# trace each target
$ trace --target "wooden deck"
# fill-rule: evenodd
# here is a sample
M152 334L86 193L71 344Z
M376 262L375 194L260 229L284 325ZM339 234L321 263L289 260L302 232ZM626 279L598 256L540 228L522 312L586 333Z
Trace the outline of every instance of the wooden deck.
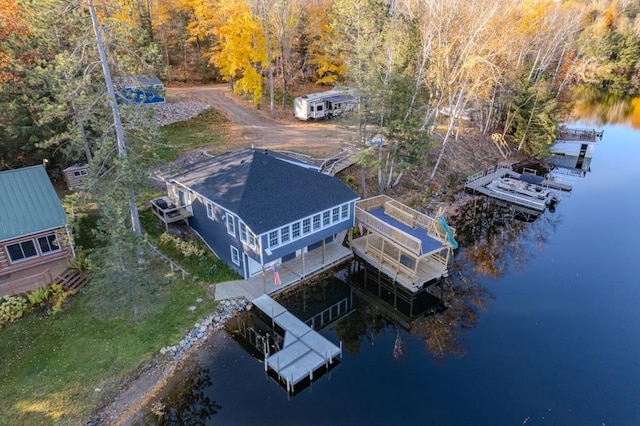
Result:
M272 268L265 268L264 272L256 275L248 279L216 284L215 299L220 300L231 298L242 297L252 300L264 294L274 295L289 287L301 282L313 276L321 273L353 258L353 251L349 248L344 246L343 242L347 231L339 234L333 242L326 243L324 247L319 247L308 252L301 256L283 263L277 267L281 282L280 286L274 283L274 274Z
M265 353L265 371L272 369L286 385L288 391L293 393L295 385L307 378L313 380L314 373L324 366L328 369L337 357L342 355L342 349L331 342L289 312L281 305L265 294L251 301L253 305L269 316L273 321L285 331L284 341L282 349L270 355Z
M425 284L441 278L448 274L447 263L448 257L446 252L438 256L433 255L425 257L410 259L416 263L414 267L405 266L404 262L397 260L406 255L398 247L379 235L372 233L365 236L352 240L351 244L354 254L369 264L378 268L386 275L403 287L414 293L423 289ZM442 251L449 251L444 247Z
M69 266L69 259L70 253L66 248L60 252L55 254L41 257L38 263L34 264L27 264L25 261L25 268L4 275L0 275L0 297L5 295L10 296L24 294L38 288L46 286L55 281L59 277L65 273Z
M164 223L167 231L168 231L168 224L187 219L193 215L191 208L191 205L184 205L176 206L172 200L167 197L162 197L150 201L153 213L157 217Z
M410 291L416 292L423 288L425 283L438 279L447 274L447 266L453 247L455 229L443 226L440 221L423 214L389 197L383 195L356 202L356 219L364 233L350 242L351 247L356 255L371 265L379 269L386 275Z

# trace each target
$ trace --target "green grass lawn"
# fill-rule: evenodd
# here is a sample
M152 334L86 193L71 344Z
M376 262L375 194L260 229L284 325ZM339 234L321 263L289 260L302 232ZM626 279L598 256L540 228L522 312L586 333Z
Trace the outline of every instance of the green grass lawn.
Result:
M154 308L144 320L133 322L127 317L104 318L89 309L88 295L81 291L70 299L62 311L49 317L38 313L28 314L17 322L4 326L0 331L0 425L85 424L91 417L98 406L115 393L124 379L132 375L164 346L178 343L195 322L215 310L216 302L209 297L208 284L239 278L236 273L221 262L207 249L201 257L185 256L176 246L158 244L162 251L191 273L188 279L167 278L168 268L163 262L153 268L155 275L148 278L162 283ZM164 127L162 146L146 153L151 162L171 161L184 152L204 146L214 146L222 143L226 119L214 110L209 110L194 119ZM90 231L95 225L95 217L86 217L76 238L86 251L96 244ZM149 236L155 242L164 229L152 214L143 212L142 219ZM193 240L192 244L207 248L200 240ZM195 304L197 308L193 313L186 309ZM198 304L194 301L202 297L203 302Z
M152 152L143 153L145 157L151 158L150 162L163 162L175 160L180 154L199 148L207 146L214 146L220 144L225 134L225 127L228 121L223 115L213 109L208 109L196 117L190 120L176 123L162 127L160 144L152 146Z
M153 313L143 321L136 322L120 317L105 319L92 314L87 308L87 296L81 293L73 297L65 309L56 315L46 316L33 313L15 323L5 326L0 332L0 394L3 402L0 406L0 423L8 425L33 425L57 423L68 424L84 424L105 395L113 394L119 383L152 357L161 347L178 342L199 318L204 317L215 308L215 302L207 297L207 287L199 282L175 280L163 287L161 299ZM188 312L189 305L198 305L195 312ZM197 304L195 298L202 298L204 302Z

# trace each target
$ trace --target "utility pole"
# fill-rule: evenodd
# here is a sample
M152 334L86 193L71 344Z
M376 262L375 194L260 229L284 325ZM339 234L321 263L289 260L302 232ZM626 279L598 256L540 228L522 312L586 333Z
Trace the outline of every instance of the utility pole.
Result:
M91 17L93 27L96 37L97 45L104 76L106 83L110 106L113 114L119 156L123 158L127 158L127 150L120 113L118 106L114 87L109 68L101 32L97 18L94 5L92 0L87 0ZM134 190L130 187L129 192L129 206L132 228L135 233L141 236L141 228Z

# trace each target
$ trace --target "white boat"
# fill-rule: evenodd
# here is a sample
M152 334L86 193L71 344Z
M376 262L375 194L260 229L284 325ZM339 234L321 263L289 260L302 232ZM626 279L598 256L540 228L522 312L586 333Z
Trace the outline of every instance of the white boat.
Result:
M496 194L498 198L530 207L534 207L544 211L545 206L550 206L559 202L559 197L555 192L541 186L511 177L503 177L492 180L487 186L488 189Z

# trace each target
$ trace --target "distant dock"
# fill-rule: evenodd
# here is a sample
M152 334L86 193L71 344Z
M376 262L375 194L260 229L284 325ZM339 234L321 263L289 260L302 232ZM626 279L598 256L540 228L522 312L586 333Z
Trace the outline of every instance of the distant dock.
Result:
M511 163L499 163L498 165L477 173L467 178L465 188L473 193L479 193L497 199L521 206L541 211L546 207L538 201L511 194L498 192L494 191L486 186L494 180L505 177L510 177L518 179L523 175L514 171ZM539 185L543 187L567 192L572 190L572 186L559 181L541 178Z
M595 142L603 137L603 131L597 131L594 129L575 128L561 127L557 134L557 141L570 141L591 142Z
M332 343L296 317L281 305L267 295L263 295L252 301L253 305L270 317L274 324L282 328L285 333L282 349L270 355L265 352L265 371L272 370L286 385L286 389L293 394L296 385L305 379L313 380L314 374L324 366L327 370L337 357L342 355L342 348Z

